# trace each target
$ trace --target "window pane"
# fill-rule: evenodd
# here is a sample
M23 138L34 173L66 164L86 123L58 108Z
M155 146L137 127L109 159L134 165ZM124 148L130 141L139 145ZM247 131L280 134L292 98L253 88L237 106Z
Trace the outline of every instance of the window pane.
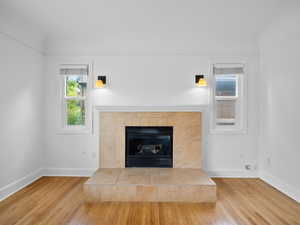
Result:
M83 100L67 100L67 124L70 125L85 125L85 101Z
M80 96L82 97L86 95L87 85L87 76L69 75L71 76L66 76L66 86L65 84L66 89L65 92L67 97L75 97Z
M217 100L216 103L216 116L217 124L220 125L229 124L234 125L235 113L236 101L234 100Z
M234 75L216 75L216 96L235 96L237 95L236 91L237 83L237 77Z

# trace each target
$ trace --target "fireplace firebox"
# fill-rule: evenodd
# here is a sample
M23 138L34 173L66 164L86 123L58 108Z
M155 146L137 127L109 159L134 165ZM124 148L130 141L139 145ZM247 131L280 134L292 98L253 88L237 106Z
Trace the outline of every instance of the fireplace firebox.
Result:
M173 127L161 126L126 126L126 133L126 167L162 167L173 168Z

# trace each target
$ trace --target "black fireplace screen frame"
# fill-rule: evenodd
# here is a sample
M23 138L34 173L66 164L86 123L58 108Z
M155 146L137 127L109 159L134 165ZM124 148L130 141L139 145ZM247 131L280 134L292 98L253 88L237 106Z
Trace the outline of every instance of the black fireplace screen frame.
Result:
M125 148L125 167L148 167L169 168L173 168L173 126L125 126L125 141L126 139ZM145 154L138 155L138 153L132 154L132 148L130 151L130 141L133 141L133 135L138 139L139 136L142 140L142 136L152 143L142 147L138 146L140 152L141 151L145 150ZM156 140L165 138L164 142L168 139L170 140L162 148L162 144L155 144L155 137ZM153 138L151 142L151 137Z

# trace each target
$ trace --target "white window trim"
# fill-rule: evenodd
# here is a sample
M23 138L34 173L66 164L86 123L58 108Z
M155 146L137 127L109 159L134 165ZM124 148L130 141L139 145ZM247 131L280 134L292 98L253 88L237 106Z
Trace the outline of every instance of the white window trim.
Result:
M68 62L64 63L61 63L57 66L58 70L57 70L59 86L59 108L58 106L60 118L59 119L59 128L57 133L60 134L65 134L69 135L78 134L91 134L92 132L92 107L90 97L90 93L92 89L93 75L93 63L89 62ZM85 99L85 125L83 126L79 125L67 126L66 123L66 113L64 103L66 98L70 99L74 99L74 97L65 97L65 76L61 75L60 73L60 69L62 65L88 65L87 88L86 93L86 97L81 99ZM77 100L81 97L76 97Z
M210 130L209 128L211 134L247 134L247 117L248 119L247 111L248 97L247 99L248 88L248 84L247 80L248 78L248 74L247 63L244 61L236 62L238 61L230 62L225 62L227 63L221 62L216 61L214 62L210 62L210 74L209 78L210 94L210 104L209 108L210 114ZM215 64L229 65L230 66L243 65L244 71L243 75L239 79L237 94L236 96L215 96L215 80L214 73L213 69ZM238 121L238 125L228 126L230 127L224 126L216 126L217 121L215 117L216 108L215 107L215 99L220 100L233 100L235 99L242 102L239 103L240 109L237 115L236 119L225 119L225 121L223 122ZM224 121L221 118L220 122Z

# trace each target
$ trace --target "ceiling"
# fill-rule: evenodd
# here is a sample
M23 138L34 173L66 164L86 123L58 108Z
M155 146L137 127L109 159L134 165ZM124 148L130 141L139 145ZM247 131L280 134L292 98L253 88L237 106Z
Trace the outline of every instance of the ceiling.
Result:
M279 15L285 5L292 0L76 0L0 0L1 9L14 15L24 19L42 31L46 37L48 41L59 40L94 40L103 41L107 39L122 40L154 40L159 39L167 41L176 39L188 42L198 40L228 40L232 42L238 41L249 42L255 41L260 32L277 16Z

